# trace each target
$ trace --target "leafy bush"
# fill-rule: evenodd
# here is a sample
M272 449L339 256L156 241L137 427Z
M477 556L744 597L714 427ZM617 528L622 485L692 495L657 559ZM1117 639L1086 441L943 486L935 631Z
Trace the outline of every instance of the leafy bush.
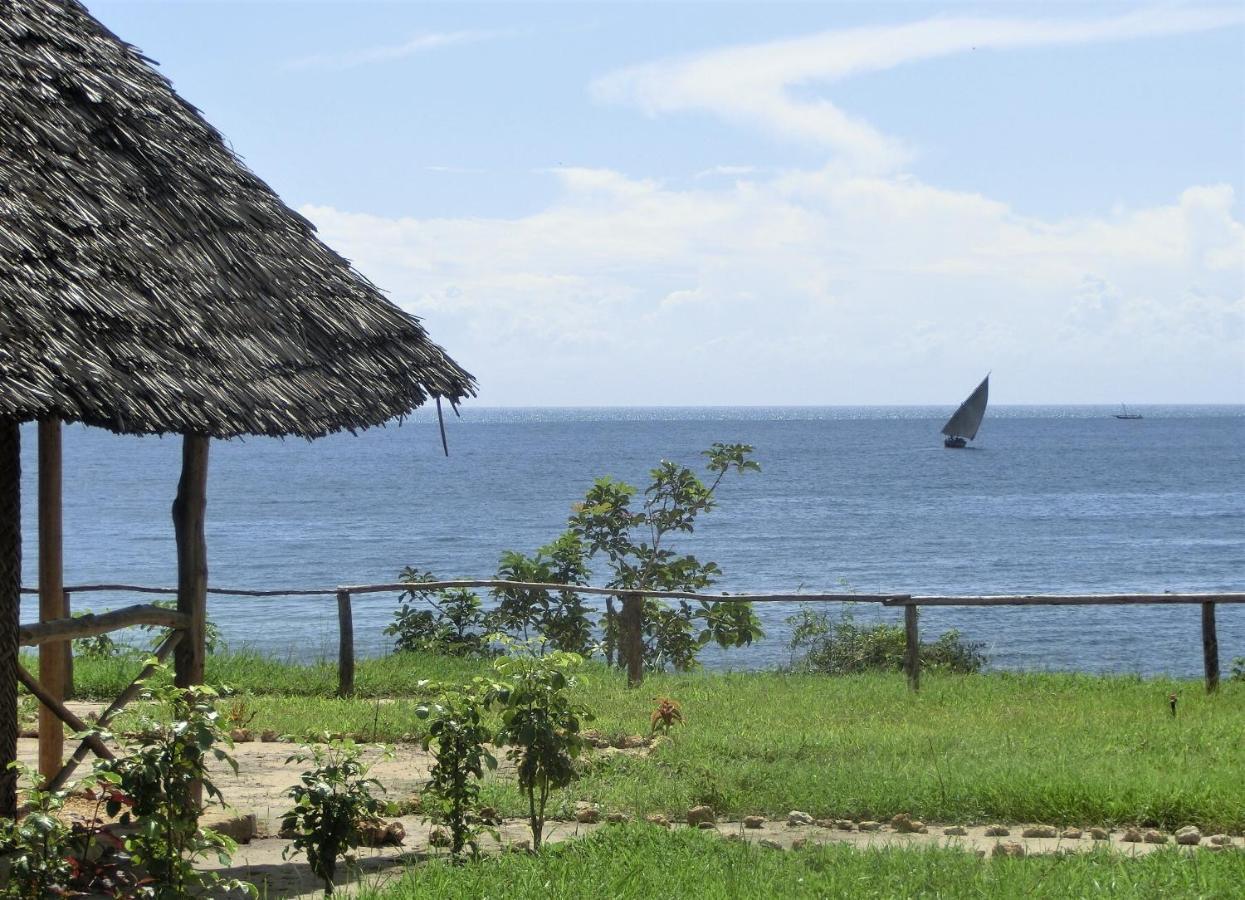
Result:
M900 671L903 667L906 644L905 632L902 626L879 623L869 626L856 625L850 609L844 609L837 621L832 619L825 613L803 609L785 621L793 628L789 644L796 669L824 674L845 675L874 671ZM963 640L957 630L948 630L933 642L920 644L921 667L957 673L974 673L980 671L987 662L982 643Z
M499 602L491 620L495 630L505 632L525 641L537 641L541 647L586 655L592 653L594 624L589 611L579 594L571 590L557 592L504 588L493 592ZM497 572L497 578L519 582L586 585L590 574L583 544L577 535L567 532L529 557L513 551L503 553Z
M42 781L37 772L18 762L9 764L19 778L31 784L26 796L29 811L18 820L0 819L0 854L10 858L7 882L0 888L0 897L36 900L66 893L74 873L72 859L71 828L58 817L69 791L45 792L36 786Z
M1230 680L1235 681L1245 681L1245 657L1236 657L1233 661L1231 671Z
M494 737L483 721L483 712L491 692L482 679L476 679L466 688L441 688L436 701L418 706L415 711L418 717L427 720L427 732L422 742L424 749L432 752L435 762L430 771L430 780L423 793L423 808L434 822L445 825L449 828L451 854L456 860L468 845L474 855L478 854L477 835L481 827L470 820L478 806L480 781L486 768L494 770L498 764L485 745Z
M413 586L400 596L402 604L395 613L395 621L384 629L384 634L396 636L395 651L425 651L454 656L492 656L488 636L492 630L489 617L483 610L479 596L465 589L436 591L418 588L419 584L436 580L431 572L406 567L399 576L401 581ZM426 604L430 609L418 609L416 604Z
M384 790L377 779L368 776L370 767L361 760L362 749L351 740L330 741L326 734L322 743L303 747L296 753L287 758L286 763L314 763L300 775L301 784L291 787L287 793L295 803L283 816L282 833L294 833L292 843L282 852L285 858L305 851L312 873L324 882L326 896L334 892L338 859L348 850L359 845L359 823L376 819L385 811L385 804L373 795L373 790Z

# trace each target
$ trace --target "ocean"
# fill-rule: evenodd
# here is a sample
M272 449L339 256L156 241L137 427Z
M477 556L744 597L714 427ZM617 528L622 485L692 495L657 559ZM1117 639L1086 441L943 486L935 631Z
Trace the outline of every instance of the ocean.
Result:
M977 440L967 450L944 450L938 431L950 410L942 407L497 409L469 408L447 422L450 457L443 458L435 418L424 411L403 424L314 441L251 438L212 444L207 525L210 583L219 588L311 588L393 581L405 565L431 570L439 577L490 577L505 549L530 552L561 533L571 506L600 474L643 484L649 469L664 458L701 468L700 451L716 441L750 443L763 470L723 482L717 508L674 545L721 565L720 590L942 594L1245 591L1245 406L1136 406L1143 420L1117 421L1108 407L996 407L990 409ZM180 464L180 438L121 437L99 430L67 425L64 440L65 584L110 582L173 586L177 571L170 511ZM993 666L1008 669L1196 675L1201 671L1199 610L1188 608L1124 607L928 609L921 615L923 637L951 628L984 645ZM291 599L211 598L209 611L228 643L298 660L336 653L336 610L331 597ZM758 605L767 636L747 649L706 652L705 664L719 669L784 666L793 604ZM396 594L355 598L356 645L361 652L384 653ZM24 585L36 585L35 428L24 427ZM1220 659L1245 656L1245 606L1219 607ZM859 603L849 611L859 621L902 621L902 612ZM103 609L136 601L131 596L75 596L75 608ZM33 597L23 609L23 622L38 617Z

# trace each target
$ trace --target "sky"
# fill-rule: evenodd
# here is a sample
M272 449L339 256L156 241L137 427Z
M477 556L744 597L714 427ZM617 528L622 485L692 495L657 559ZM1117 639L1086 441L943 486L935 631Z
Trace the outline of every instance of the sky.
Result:
M315 223L323 239L412 314L480 383L479 405L646 405L955 404L990 370L992 403L1245 403L1245 5L941 3L464 4L85 0L98 19L147 54L285 201Z

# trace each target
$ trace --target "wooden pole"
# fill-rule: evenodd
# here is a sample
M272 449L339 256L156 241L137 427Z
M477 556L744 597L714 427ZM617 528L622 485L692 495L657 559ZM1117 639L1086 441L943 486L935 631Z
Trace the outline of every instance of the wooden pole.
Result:
M177 494L172 510L176 539L178 563L178 611L189 616L190 620L184 639L178 642L175 652L175 684L182 688L203 683L205 659L206 592L208 575L205 535L206 489L208 465L209 437L201 435L184 435L183 440L182 467Z
M17 812L16 793L16 772L9 767L17 758L18 718L17 690L18 642L17 636L20 616L20 589L21 575L20 428L17 421L0 421L0 816L13 818Z
M74 695L74 671L73 648L72 641L64 643L64 660L65 664L64 687L64 699L72 699ZM72 609L71 592L66 589L63 593L63 602L62 617L67 618L72 618Z
M920 665L918 617L919 610L916 605L909 604L904 607L905 627L905 648L904 667L909 688L914 692L919 691L920 675Z
M45 622L64 618L62 503L62 434L60 420L53 418L38 421L38 576L40 621ZM64 726L53 706L45 703L39 707L38 769L45 783L51 780L62 767L64 751ZM66 642L56 641L41 645L39 649L39 684L49 698L59 703L65 699Z
M621 614L619 618L620 644L620 651L626 663L628 683L631 687L638 687L643 681L643 618L644 596L629 593L623 597Z
M338 590L337 595L339 626L339 677L338 696L343 698L353 696L354 689L355 664L351 596L348 590Z
M1201 604L1202 636L1206 689L1209 694L1218 691L1220 678L1218 642L1216 628L1216 617L1215 602L1205 602Z

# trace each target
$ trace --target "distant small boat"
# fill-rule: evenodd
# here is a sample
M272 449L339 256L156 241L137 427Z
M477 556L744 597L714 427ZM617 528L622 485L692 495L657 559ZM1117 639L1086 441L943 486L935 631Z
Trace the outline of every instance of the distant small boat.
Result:
M1114 414L1114 418L1125 420L1139 420L1143 418L1141 414L1128 412L1125 404L1121 403L1121 413Z
M944 443L945 448L965 448L968 441L975 438L985 413L988 400L988 374L972 393L960 406L940 431L946 436Z

